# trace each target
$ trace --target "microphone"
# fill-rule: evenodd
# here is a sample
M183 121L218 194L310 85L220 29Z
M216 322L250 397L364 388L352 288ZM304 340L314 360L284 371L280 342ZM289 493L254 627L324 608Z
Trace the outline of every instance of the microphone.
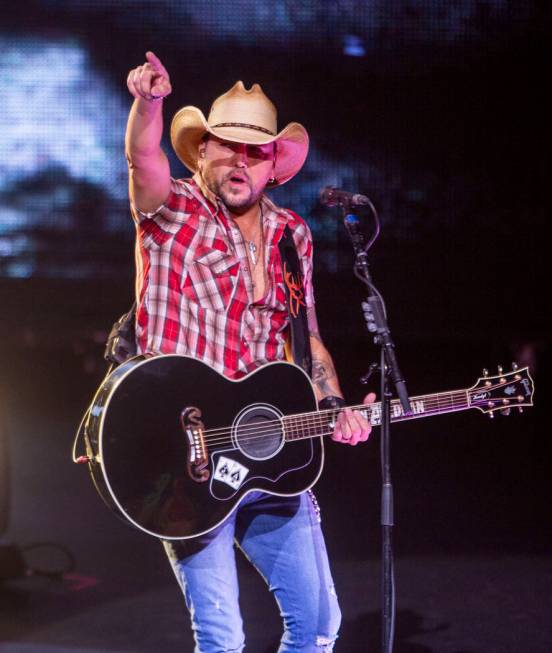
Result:
M327 186L320 191L319 200L322 205L330 207L335 206L342 206L346 207L355 206L361 206L370 205L370 201L369 198L361 194L356 194L329 186Z

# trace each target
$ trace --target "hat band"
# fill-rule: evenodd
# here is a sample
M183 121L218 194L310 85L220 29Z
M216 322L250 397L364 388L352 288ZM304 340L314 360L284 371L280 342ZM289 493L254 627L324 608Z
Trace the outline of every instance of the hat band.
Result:
M221 123L211 126L211 128L229 127L233 127L246 128L256 130L267 134L273 136L277 135L275 133L265 128L258 126L249 124L241 123L230 122L228 123Z

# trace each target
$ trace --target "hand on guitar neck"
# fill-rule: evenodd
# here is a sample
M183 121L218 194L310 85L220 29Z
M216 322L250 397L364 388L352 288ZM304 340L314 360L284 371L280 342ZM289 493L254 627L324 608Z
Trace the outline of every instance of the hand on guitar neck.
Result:
M306 310L310 336L310 346L312 354L312 380L319 404L319 408L338 408L343 406L343 410L338 415L333 432L331 436L334 441L355 446L359 443L367 440L371 431L371 425L358 409L345 408L345 403L341 396L341 392L332 358L322 341L319 331L314 306ZM376 397L375 393L370 393L363 399L363 404L368 405L374 403ZM330 400L336 400L333 404Z
M361 413L357 410L353 410L350 408L345 408L339 413L333 433L331 437L334 441L355 446L360 442L363 442L368 440L372 427ZM376 396L374 393L369 393L363 400L363 405L369 405L374 403Z

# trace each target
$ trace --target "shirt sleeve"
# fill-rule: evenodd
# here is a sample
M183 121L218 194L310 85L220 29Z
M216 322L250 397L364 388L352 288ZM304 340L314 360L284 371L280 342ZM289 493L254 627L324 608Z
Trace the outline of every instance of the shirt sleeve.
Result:
M173 237L189 219L193 212L197 212L198 202L192 193L187 180L178 180L171 178L171 183L169 195L163 204L155 210L147 213L140 210L131 203L131 212L137 228L138 239L142 247L149 249L155 249L161 247Z
M161 228L164 223L181 223L186 222L193 208L193 205L197 203L186 180L180 179L175 179L171 177L170 190L168 197L157 209L151 212L143 212L131 203L131 213L136 224L139 224L146 220L152 220L159 224Z

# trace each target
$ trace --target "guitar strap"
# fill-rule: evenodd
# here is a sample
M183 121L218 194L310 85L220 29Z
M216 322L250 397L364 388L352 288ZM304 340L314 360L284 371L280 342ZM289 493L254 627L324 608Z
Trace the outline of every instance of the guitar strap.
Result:
M292 233L287 224L279 243L280 252L288 312L290 318L291 352L294 363L301 367L311 377L312 360L302 275L300 263Z

